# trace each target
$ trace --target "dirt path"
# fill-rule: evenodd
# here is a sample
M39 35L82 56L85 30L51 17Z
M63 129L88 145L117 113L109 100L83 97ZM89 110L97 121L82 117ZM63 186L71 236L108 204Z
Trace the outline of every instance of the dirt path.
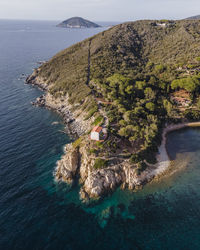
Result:
M109 120L107 116L105 111L103 109L102 105L102 101L97 101L98 105L98 109L100 114L104 117L104 122L102 126L103 128L107 128L109 124Z
M105 111L104 111L102 106L101 101L98 101L98 107L99 113L103 116L104 120L104 122L102 126L103 128L107 128L109 123L109 121Z
M91 40L89 41L88 52L88 69L87 80L86 85L89 85L90 79L90 68L91 54L90 50L91 48Z

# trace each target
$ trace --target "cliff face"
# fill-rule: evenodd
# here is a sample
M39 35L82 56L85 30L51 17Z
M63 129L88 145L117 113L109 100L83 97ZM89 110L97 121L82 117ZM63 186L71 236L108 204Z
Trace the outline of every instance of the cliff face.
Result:
M80 174L80 182L82 183L82 187L80 191L80 195L81 199L86 200L89 198L93 198L96 199L101 197L107 193L111 192L112 191L123 182L123 173L121 170L121 166L116 164L112 167L110 167L103 169L96 169L94 168L95 162L95 157L88 155L88 153L87 146L83 145L79 150L80 150L81 159Z
M95 158L91 157L88 153L87 147L85 145L78 148L74 148L73 144L69 144L66 148L66 154L62 158L57 164L55 175L57 180L61 180L69 184L72 184L74 179L78 178L80 183L83 185L80 191L80 198L85 201L92 198L97 199L110 192L114 190L118 186L124 182L125 182L125 175L122 167L120 164L115 166L104 169L95 170L94 168Z
M77 171L79 167L79 150L73 148L72 144L70 144L66 146L66 148L67 154L64 155L61 160L57 162L57 165L55 175L56 180L60 181L60 180L65 182L71 185L72 183L73 185L73 181L77 173Z
M65 154L62 159L58 161L55 173L56 180L65 182L68 184L72 185L75 179L78 179L80 184L81 184L80 197L84 202L93 199L98 199L110 193L120 186L124 189L125 188L132 190L136 189L140 187L145 183L153 179L154 176L152 167L140 174L137 173L136 169L128 160L120 161L104 169L95 169L94 166L95 162L95 158L88 154L88 148L85 144L78 148L74 148L72 143L66 146L66 150Z

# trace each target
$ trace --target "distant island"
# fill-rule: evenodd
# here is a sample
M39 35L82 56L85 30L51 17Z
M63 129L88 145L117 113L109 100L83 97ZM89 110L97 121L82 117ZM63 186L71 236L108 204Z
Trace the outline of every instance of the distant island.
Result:
M195 15L197 16L194 16L186 18L186 20L199 20L200 19L200 15Z
M80 17L73 17L71 18L66 20L57 25L57 27L70 28L96 28L101 27L101 26L95 23Z
M132 189L136 189L167 171L169 164L169 158L165 149L166 134L173 130L189 126L199 126L200 122L190 123L200 119L200 22L193 20L170 21L166 20L146 20L124 23L113 27L68 48L54 56L51 60L43 64L27 79L27 83L33 84L38 86L46 91L45 95L38 98L34 104L54 109L62 114L71 134L75 135L76 140L65 147L65 153L58 163L55 172L55 178L59 181L63 181L71 185L78 180L81 185L80 196L83 201L87 201L91 199L98 199L110 193L118 187Z

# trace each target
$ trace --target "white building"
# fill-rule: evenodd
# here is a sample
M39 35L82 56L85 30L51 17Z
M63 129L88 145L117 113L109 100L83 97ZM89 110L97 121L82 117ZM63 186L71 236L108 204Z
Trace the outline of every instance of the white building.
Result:
M95 126L92 130L91 133L90 138L91 136L91 140L96 140L97 141L104 140L104 137L103 128L99 126Z

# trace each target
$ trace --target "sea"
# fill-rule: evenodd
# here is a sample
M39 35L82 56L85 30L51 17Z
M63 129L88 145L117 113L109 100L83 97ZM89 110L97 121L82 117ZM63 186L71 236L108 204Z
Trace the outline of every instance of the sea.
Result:
M53 111L32 106L31 101L42 95L42 91L25 83L26 76L32 73L33 69L38 67L40 62L48 60L59 51L73 44L104 30L109 27L93 29L65 29L56 27L57 22L51 21L0 20L0 250L26 249L31 250L47 249L68 250L93 250L164 249L168 250L178 249L191 250L200 249L200 128L189 128L171 132L167 139L167 149L171 159L170 169L165 176L148 184L142 190L132 191L118 189L114 193L97 203L86 205L79 200L79 186L69 188L66 184L55 182L53 174L57 160L62 156L64 144L70 143L71 139L65 132L65 128L61 117Z

